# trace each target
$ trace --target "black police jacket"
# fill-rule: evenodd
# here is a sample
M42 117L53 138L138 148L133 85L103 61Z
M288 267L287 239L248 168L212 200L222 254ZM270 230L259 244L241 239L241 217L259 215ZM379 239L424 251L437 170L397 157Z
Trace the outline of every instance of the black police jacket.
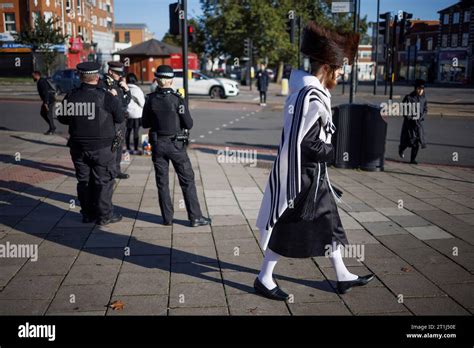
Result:
M115 133L114 123L120 123L124 122L125 118L122 106L117 98L107 91L95 85L83 83L79 88L75 89L66 96L63 101L55 104L53 111L60 123L69 125L69 131L70 137L68 145L85 151L89 151L111 146Z
M126 91L121 88L117 81L113 80L108 80L112 82L108 82L107 77L106 75L104 78L100 80L99 86L108 90L115 90L117 93L117 98L120 102L122 106L123 111L125 112L127 108L127 107L131 101L131 94L130 90Z
M142 121L143 128L151 128L149 133L154 133L159 136L170 136L178 134L183 129L191 129L193 125L193 121L183 98L171 88L162 88L158 87L155 92L149 94L143 110Z

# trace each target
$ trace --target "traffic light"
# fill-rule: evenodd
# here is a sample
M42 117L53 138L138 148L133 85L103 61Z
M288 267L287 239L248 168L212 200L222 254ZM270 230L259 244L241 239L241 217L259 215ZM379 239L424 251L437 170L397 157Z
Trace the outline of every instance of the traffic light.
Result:
M251 42L249 38L248 38L244 40L244 56L246 57L250 57L251 46Z
M404 42L406 37L409 33L411 27L412 21L411 23L410 19L413 18L413 14L402 11L399 15L400 25L399 43L401 46Z
M173 3L169 5L169 18L170 26L169 33L172 35L179 35L181 32L180 27L180 20L179 18L180 6L178 2L177 3Z
M194 27L191 25L189 25L188 28L188 40L193 44L197 43L196 42L196 35Z
M287 19L286 26L287 24L286 32L289 34L290 38L290 43L293 44L295 40L295 20L296 19L292 18L288 20Z
M390 31L391 19L391 15L390 11L380 15L381 22L380 20L379 25L378 31L379 29L379 35L381 35L384 39L384 43L385 45L389 45L390 41Z

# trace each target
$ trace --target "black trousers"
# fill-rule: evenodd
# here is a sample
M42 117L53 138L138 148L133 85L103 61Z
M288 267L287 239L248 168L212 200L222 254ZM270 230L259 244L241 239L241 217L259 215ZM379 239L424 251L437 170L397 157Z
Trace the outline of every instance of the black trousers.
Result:
M133 131L133 136L134 150L138 151L139 141L139 131L141 124L141 119L139 118L137 119L128 119L126 123L127 123L127 128L125 136L127 150L131 150L130 143L130 137Z
M266 103L266 93L268 92L264 91L259 91L260 93L260 102L262 103Z
M417 155L420 147L419 143L415 143L417 144L411 147L411 161L415 161ZM407 148L407 146L403 146L401 145L400 144L399 149L400 152L404 152Z
M115 159L115 153L111 151L110 147L89 151L85 151L73 147L70 151L76 172L76 177L78 181L77 188L77 192L81 207L81 215L88 217L103 220L111 217L113 213L112 199L114 180L116 176Z
M199 203L195 183L195 178L191 163L186 151L186 147L183 142L170 140L168 137L151 140L152 150L152 159L155 170L156 183L158 190L160 208L164 222L172 222L174 211L169 189L169 162L171 161L178 177L179 183L181 187L189 220L201 218L202 214Z
M116 173L118 174L121 173L121 166L120 164L122 160L123 143L123 139L121 143L118 147L116 151L115 158ZM122 139L125 138L126 132L126 126L124 121L123 123L119 124L115 124L116 132L121 131L123 136L122 135Z
M42 104L40 112L41 117L43 118L48 125L49 127L48 131L54 131L56 128L54 122L53 113L54 103L48 104L49 110L46 108L44 104Z

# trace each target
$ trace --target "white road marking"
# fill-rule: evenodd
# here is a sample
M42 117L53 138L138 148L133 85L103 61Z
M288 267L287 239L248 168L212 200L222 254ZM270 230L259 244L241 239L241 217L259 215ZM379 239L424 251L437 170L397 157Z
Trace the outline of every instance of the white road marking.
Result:
M205 136L204 135L200 135L200 138L204 138Z

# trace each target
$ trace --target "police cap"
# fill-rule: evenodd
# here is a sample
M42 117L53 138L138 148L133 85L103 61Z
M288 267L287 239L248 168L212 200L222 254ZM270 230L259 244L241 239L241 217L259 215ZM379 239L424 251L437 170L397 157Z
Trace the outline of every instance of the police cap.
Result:
M76 67L77 71L81 74L98 74L101 66L100 65L99 63L91 62L85 62L78 64Z
M109 62L108 63L109 69L119 74L123 74L124 72L124 65L122 62L118 61L111 61Z
M170 79L174 77L174 72L172 67L168 65L160 65L157 69L154 75L155 75L156 78L161 78Z

